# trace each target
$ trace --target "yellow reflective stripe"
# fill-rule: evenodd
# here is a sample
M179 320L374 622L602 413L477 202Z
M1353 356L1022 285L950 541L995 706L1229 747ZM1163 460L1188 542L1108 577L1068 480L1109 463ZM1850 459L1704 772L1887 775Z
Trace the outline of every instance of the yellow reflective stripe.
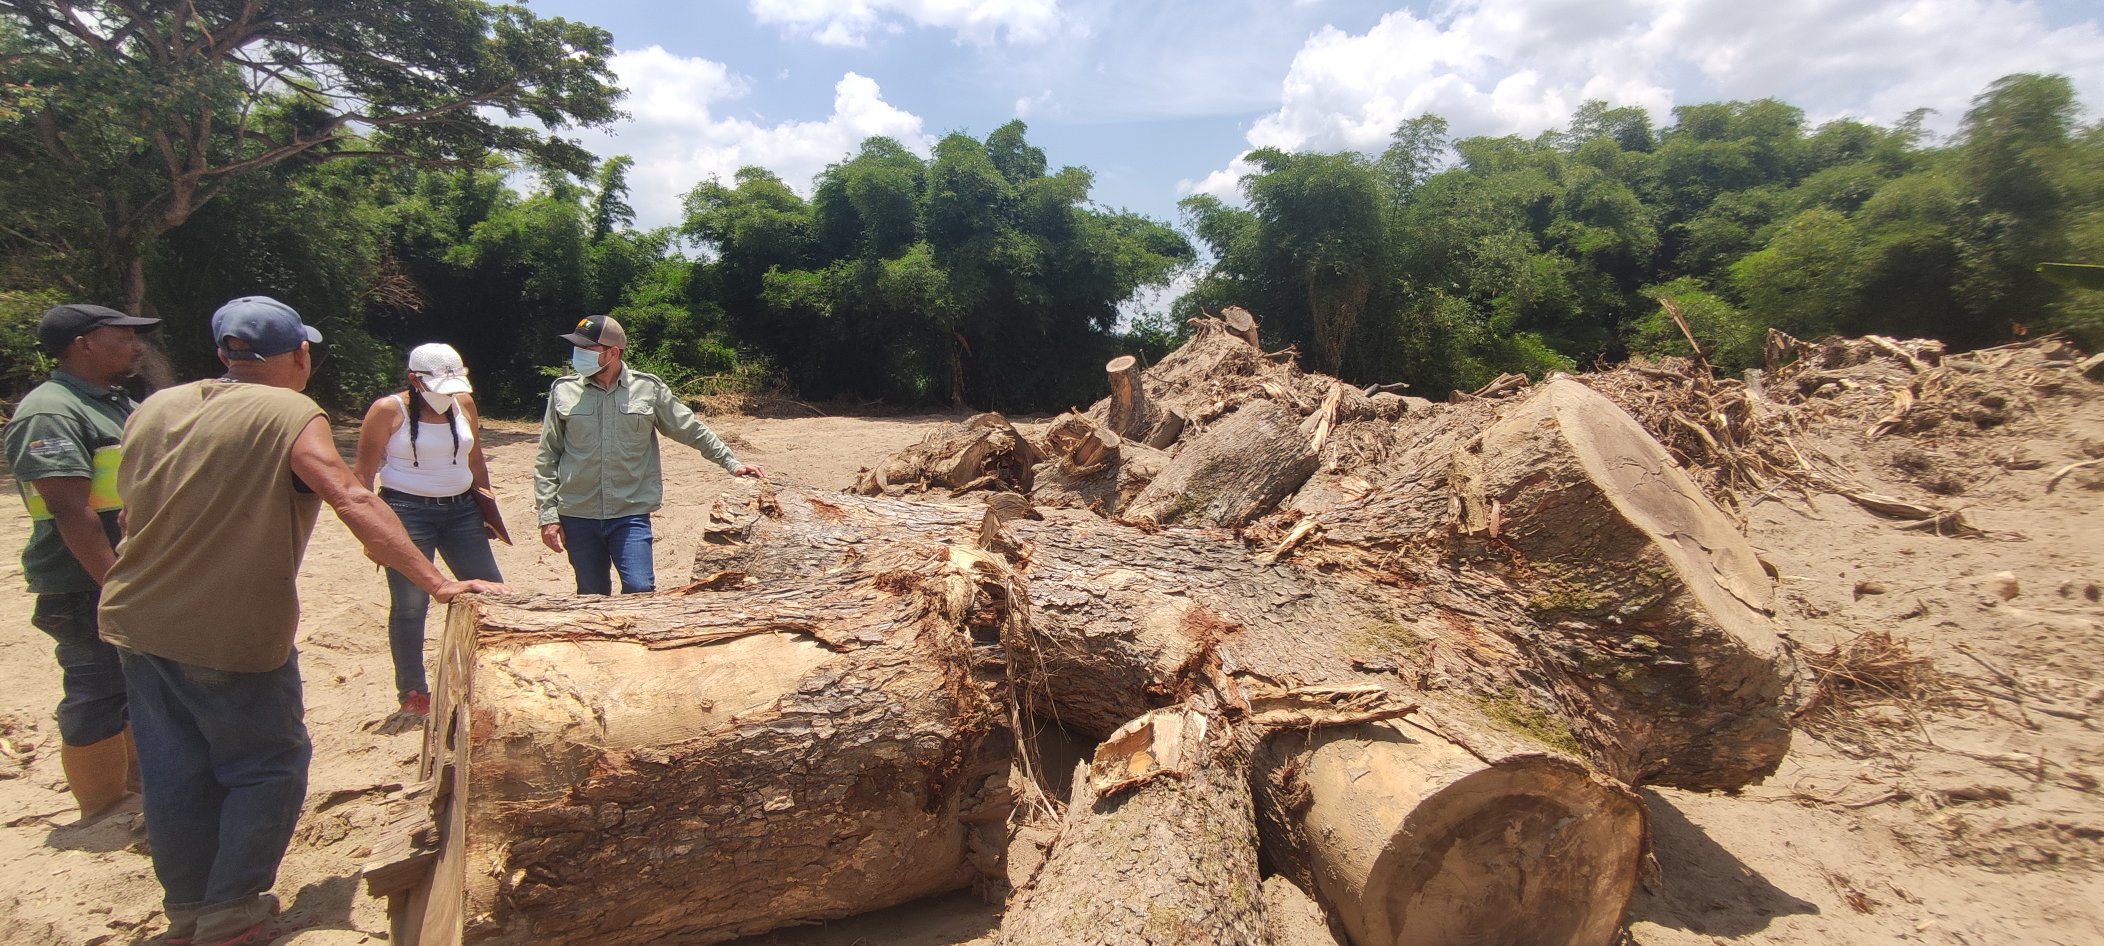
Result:
M123 508L123 502L117 491L117 474L121 459L121 445L114 444L97 449L93 454L88 505L91 511L99 513ZM32 521L50 520L54 518L41 494L29 482L18 482L18 488Z
M33 521L51 520L53 517L41 495L27 482L19 482L18 487L28 512Z
M91 481L89 508L98 512L122 509L124 504L117 491L117 475L122 453L121 444L112 444L97 449L93 456L93 475Z

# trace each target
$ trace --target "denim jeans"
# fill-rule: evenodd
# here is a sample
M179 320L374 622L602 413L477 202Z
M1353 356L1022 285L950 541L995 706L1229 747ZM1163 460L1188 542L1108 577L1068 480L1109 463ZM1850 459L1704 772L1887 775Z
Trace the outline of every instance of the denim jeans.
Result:
M63 743L75 746L92 745L120 734L127 724L127 691L117 648L100 639L97 613L100 591L37 595L31 623L55 640L55 657L62 671L62 698L55 713Z
M263 673L232 673L119 649L129 688L151 854L169 914L210 912L243 905L270 891L305 800L311 745L303 719L303 696L296 650L281 668Z
M650 515L642 514L603 520L565 516L560 517L566 550L574 572L578 594L608 595L612 593L609 569L618 573L624 595L655 591L653 544Z
M424 503L391 494L386 499L417 548L427 556L438 554L456 579L502 581L478 505L471 498L441 503ZM429 693L424 663L425 623L431 597L397 571L386 570L390 595L388 630L398 700L412 692Z

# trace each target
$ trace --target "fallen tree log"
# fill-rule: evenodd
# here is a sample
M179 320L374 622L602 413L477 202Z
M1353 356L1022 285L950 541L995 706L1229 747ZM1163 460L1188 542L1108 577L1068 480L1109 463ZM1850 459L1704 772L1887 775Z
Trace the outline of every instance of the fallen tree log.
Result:
M1057 845L1035 879L1010 905L1001 925L1000 941L1007 946L1067 946L1083 942L1103 946L1198 943L1226 946L1262 946L1271 942L1256 893L1261 886L1249 779L1233 753L1218 744L1223 732L1219 719L1195 708L1157 711L1134 721L1098 748L1094 764L1078 772Z
M425 911L419 930L421 943L606 944L721 941L804 921L846 916L969 885L997 866L1009 804L1007 731L1000 724L999 678L974 673L974 622L1003 620L1005 604L982 598L990 570L974 552L920 547L888 562L889 581L818 578L798 586L672 596L579 599L543 597L472 601L452 609L440 679L432 771L451 787L449 830L429 901L457 908Z
M1165 524L1241 525L1263 515L1298 489L1317 468L1319 456L1311 444L1313 430L1303 430L1299 417L1271 400L1253 400L1197 437L1186 442L1164 470L1135 497L1125 514Z
M1297 733L1274 738L1258 756L1255 784L1267 848L1285 873L1330 907L1358 946L1479 942L1603 946L1615 942L1648 845L1644 809L1636 794L1566 758L1535 752L1481 758L1430 729L1406 721Z
M1631 782L1652 781L1690 788L1736 788L1771 773L1788 747L1789 727L1784 695L1786 653L1767 619L1772 607L1769 577L1736 527L1626 413L1574 379L1552 380L1457 454L1451 488L1460 501L1462 532L1499 540L1524 556L1529 576L1522 582L1541 624L1568 630L1553 640L1542 636L1530 650L1555 687L1579 738L1588 742L1610 773Z

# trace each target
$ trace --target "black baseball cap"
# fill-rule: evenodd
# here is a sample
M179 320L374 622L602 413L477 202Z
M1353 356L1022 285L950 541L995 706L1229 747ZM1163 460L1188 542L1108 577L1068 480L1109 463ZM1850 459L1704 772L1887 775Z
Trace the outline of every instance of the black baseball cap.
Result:
M619 322L609 315L592 315L578 322L574 331L560 337L578 347L604 346L626 349L625 331Z
M38 326L38 337L40 345L47 354L55 356L63 352L78 337L103 327L130 327L140 331L149 331L158 326L161 319L132 316L110 308L89 304L66 304L47 309L41 316Z

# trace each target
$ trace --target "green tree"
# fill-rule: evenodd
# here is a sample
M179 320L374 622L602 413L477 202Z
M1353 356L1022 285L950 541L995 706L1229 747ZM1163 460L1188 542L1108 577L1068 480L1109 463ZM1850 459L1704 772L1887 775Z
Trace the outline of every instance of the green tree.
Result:
M543 167L583 174L591 158L572 141L516 122L527 117L548 129L603 124L617 117L610 67L611 39L603 30L471 0L352 0L261 4L214 0L171 4L97 0L0 0L1 117L0 158L11 168L36 166L39 176L64 181L39 215L48 223L91 226L87 233L43 233L46 245L87 244L78 254L92 263L83 287L137 310L146 302L145 258L150 245L248 176L286 163L366 159L407 162L474 162L491 153L520 155ZM9 205L38 196L20 185L8 190Z

